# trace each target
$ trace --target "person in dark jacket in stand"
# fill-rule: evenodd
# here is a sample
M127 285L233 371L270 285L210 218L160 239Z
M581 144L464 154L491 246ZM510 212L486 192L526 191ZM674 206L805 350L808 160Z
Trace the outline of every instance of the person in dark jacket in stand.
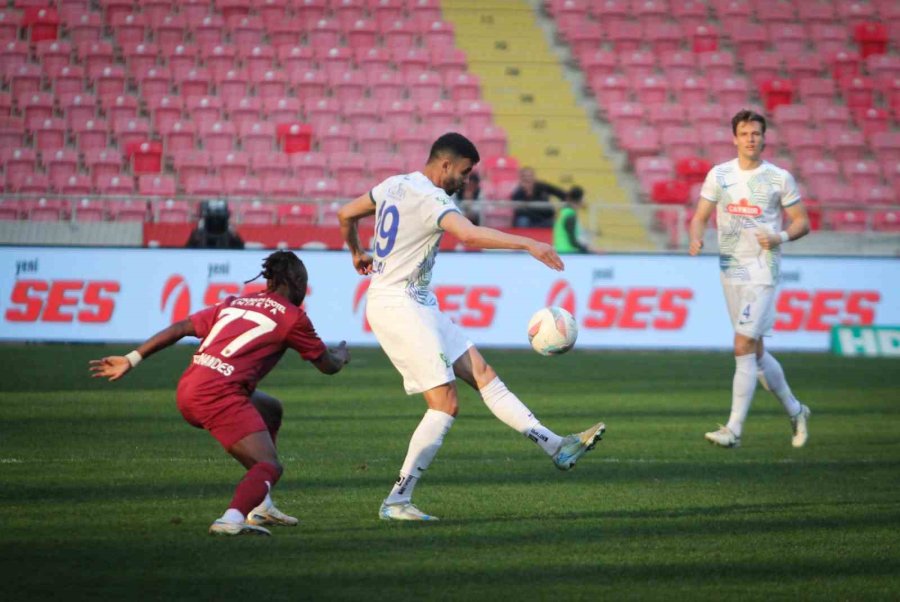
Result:
M565 200L565 191L548 183L536 180L534 170L529 167L523 167L519 173L519 185L514 189L510 200L528 202L548 202L551 196L555 197L560 200ZM514 226L521 227L549 228L553 227L555 211L552 206L542 207L525 207L516 209L514 215Z

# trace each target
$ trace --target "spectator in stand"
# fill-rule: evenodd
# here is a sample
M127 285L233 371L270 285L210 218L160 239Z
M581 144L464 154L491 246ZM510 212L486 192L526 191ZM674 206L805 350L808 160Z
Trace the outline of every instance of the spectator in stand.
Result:
M475 225L479 225L481 213L480 208L480 202L482 199L482 194L480 186L480 177L477 172L471 172L463 187L457 194L457 199L464 215Z
M534 170L529 167L523 167L519 173L519 184L511 195L511 200L525 202L541 202L548 203L551 195L561 200L565 199L565 191L550 184L536 180ZM554 208L549 205L545 207L525 207L517 209L514 214L514 226L521 227L552 228L554 223Z
M582 207L584 191L580 186L573 186L566 194L564 205L560 208L554 224L553 237L553 246L559 254L591 253L592 249L582 242L582 235L578 220L577 211Z
M230 213L226 201L222 200L204 201L201 205L201 216L197 227L191 233L186 248L244 249L244 242L236 232L231 229L229 223Z

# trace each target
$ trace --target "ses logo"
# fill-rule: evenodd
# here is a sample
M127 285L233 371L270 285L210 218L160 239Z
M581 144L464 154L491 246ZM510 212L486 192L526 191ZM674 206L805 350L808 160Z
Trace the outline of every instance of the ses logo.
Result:
M586 308L577 307L575 290L568 281L560 280L552 285L546 299L546 304L561 306L575 316L581 328L590 329L609 329L613 328L637 330L677 330L683 327L687 319L689 311L689 303L694 297L693 290L684 288L595 286L589 291Z
M443 313L447 314L454 322L464 328L479 329L489 328L494 322L497 311L497 302L503 294L499 286L488 286L439 285L434 287L434 291L439 307ZM363 332L372 332L365 314L365 295L369 287L370 280L362 280L356 287L353 298L353 313L361 315L363 322Z
M115 296L120 290L120 284L115 281L104 280L98 281L75 279L46 280L42 279L22 279L16 281L10 296L10 306L3 315L8 322L81 323L108 323L112 317L115 307Z

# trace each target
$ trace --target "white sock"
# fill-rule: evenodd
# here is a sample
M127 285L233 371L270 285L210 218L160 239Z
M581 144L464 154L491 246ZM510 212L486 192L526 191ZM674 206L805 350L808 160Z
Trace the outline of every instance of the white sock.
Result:
M220 520L230 523L243 523L245 520L245 516L238 510L234 508L229 508L222 516Z
M802 408L800 403L794 396L787 382L782 368L779 362L768 352L764 352L763 356L758 360L759 375L759 379L764 388L773 393L781 402L789 416L795 416L799 414Z
M726 426L738 437L742 436L742 427L750 407L757 383L757 366L755 353L735 357L736 367L733 383L733 393L731 413Z
M453 417L443 412L430 409L426 412L410 440L407 455L401 468L400 475L385 502L390 504L410 501L415 484L422 474L429 466L442 444L445 435L451 427L454 421Z
M479 391L486 405L496 417L507 425L521 433L536 443L549 455L556 453L562 443L562 438L541 424L527 407L512 393L500 379L497 377Z

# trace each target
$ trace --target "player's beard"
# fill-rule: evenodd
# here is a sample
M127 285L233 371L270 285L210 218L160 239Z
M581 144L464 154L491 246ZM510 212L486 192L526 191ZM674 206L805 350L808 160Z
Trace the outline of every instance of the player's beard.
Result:
M466 179L457 177L458 178L453 178L444 184L443 188L448 195L451 196L461 190Z

